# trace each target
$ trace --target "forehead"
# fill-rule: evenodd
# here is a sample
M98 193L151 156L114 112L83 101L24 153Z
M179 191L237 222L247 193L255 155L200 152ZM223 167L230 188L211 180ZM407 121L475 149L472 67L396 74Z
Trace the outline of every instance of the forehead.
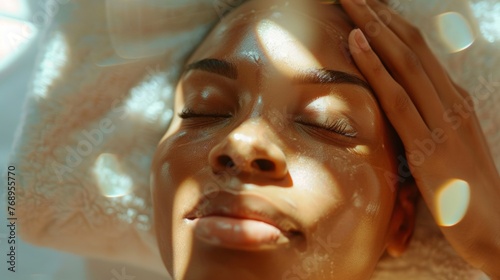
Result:
M353 72L357 72L351 60L347 45L348 34L352 28L352 24L339 5L321 5L313 1L289 1L295 4L281 5L273 5L267 2L257 0L248 2L224 17L194 53L188 63L209 57L226 59L237 62L242 59L258 61L263 65L271 64L283 68L326 68Z

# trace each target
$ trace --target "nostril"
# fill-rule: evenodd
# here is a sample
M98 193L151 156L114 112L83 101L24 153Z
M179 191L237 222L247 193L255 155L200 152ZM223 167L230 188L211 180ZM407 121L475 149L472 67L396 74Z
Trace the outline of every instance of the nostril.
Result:
M224 155L225 156L219 156L217 160L219 164L220 165L227 168L234 168L235 164L232 159L228 156Z
M265 159L257 159L252 162L252 167L257 168L262 171L274 171L275 169L275 165L272 161Z

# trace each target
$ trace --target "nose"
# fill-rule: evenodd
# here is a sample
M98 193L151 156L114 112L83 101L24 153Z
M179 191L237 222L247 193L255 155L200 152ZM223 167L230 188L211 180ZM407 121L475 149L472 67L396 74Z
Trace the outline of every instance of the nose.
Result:
M216 173L227 171L234 175L239 174L248 174L257 176L261 176L272 179L282 179L288 173L285 156L282 150L265 135L256 129L247 128L234 131L223 139L222 141L213 147L209 154L209 161L213 171Z

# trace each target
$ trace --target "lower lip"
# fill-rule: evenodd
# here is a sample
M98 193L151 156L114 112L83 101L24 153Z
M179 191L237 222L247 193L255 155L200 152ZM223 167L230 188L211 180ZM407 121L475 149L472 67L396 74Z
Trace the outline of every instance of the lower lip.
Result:
M206 216L208 217L197 218L193 220L194 224L194 235L201 241L208 244L228 248L253 251L258 250L264 250L273 249L288 244L290 241L279 229L272 225L260 221L219 216Z

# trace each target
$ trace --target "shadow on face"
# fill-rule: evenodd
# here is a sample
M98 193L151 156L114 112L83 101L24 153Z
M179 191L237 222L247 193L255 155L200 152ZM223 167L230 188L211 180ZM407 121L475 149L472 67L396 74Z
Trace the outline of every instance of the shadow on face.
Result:
M310 3L256 0L248 2L223 18L190 58L176 89L175 109L178 114L159 145L152 165L152 181L157 238L164 263L175 279L365 279L369 278L378 260L388 246L400 246L412 231L405 223L411 211L401 207L393 177L397 172L396 150L389 126L369 86L350 58L346 39L353 26L339 6ZM404 223L404 233L399 231Z

